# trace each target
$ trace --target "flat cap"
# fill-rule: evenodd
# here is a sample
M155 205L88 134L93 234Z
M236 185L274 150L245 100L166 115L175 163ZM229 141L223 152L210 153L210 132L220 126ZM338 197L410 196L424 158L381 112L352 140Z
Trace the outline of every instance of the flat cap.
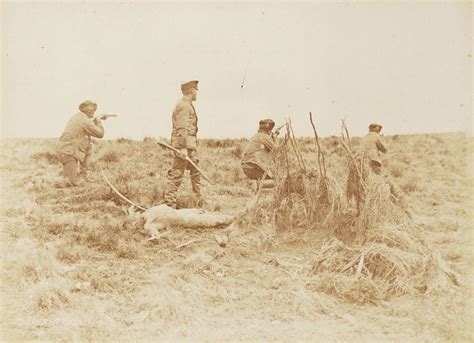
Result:
M93 106L97 107L97 104L95 102L88 100L86 100L82 102L79 106L79 110L81 110L86 107L89 106Z
M378 127L379 127L381 130L383 126L377 123L371 123L369 126L369 130L374 129Z
M194 88L197 90L198 90L198 80L191 80L193 81L189 81L181 83L181 91L185 91Z

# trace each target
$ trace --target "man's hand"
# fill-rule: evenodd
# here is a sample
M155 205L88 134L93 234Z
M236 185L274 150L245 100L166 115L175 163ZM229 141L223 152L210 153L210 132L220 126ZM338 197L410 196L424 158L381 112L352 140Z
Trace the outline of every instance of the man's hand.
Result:
M107 114L103 114L94 118L94 121L98 122L100 120L105 120L109 117L117 117L117 115Z
M117 115L109 114L102 114L101 116L101 120L105 120L109 117L117 117Z
M100 115L95 117L94 116L93 120L95 124L99 124L101 120L106 120L102 117L105 115Z
M187 148L184 148L180 149L180 155L185 158L186 157L188 157L188 150Z

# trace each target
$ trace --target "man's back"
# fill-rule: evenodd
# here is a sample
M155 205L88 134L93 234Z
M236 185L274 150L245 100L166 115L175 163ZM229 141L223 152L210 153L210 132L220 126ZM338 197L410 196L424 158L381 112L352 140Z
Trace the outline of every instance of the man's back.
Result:
M364 157L369 159L369 160L377 162L381 164L380 152L385 153L387 150L386 146L382 137L379 133L375 132L370 132L361 139L360 145L358 150L357 157L361 158Z
M90 135L101 139L104 135L104 129L99 125L95 125L92 120L87 117L83 112L79 112L69 120L62 134L59 139L59 152L71 155L76 155L78 150L84 151L89 143Z
M246 145L243 152L242 157L242 163L253 163L265 170L270 166L271 158L271 152L277 147L269 134L262 132L257 132L252 138Z

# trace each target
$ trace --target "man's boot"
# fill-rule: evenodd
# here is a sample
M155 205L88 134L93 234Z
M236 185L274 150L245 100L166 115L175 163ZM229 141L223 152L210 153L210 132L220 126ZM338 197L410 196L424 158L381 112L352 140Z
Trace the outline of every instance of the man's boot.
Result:
M79 175L84 182L92 182L92 179L90 177L90 169L86 168L84 168L80 170Z

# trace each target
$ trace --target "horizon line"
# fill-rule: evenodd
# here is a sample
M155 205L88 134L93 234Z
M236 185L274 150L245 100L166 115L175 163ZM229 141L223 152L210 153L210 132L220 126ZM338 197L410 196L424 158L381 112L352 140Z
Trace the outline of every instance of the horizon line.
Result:
M384 137L403 136L428 135L458 134L463 134L466 136L472 136L472 131L444 131L440 132L411 133L406 133L383 135ZM135 138L124 136L119 137L115 138L102 138L96 140L108 141L112 141L121 139L125 139L135 141L142 141L146 139L162 139L169 140L169 137L157 136L147 136L147 135L140 138ZM29 136L4 136L0 135L0 140L17 139L59 139L59 137ZM249 139L252 137L199 137L198 140L240 140ZM299 139L314 139L314 136L300 136L296 135L295 137ZM340 135L333 135L321 136L317 135L321 138L329 138L336 137L340 138ZM364 136L350 135L351 138ZM282 138L285 135L281 135Z

